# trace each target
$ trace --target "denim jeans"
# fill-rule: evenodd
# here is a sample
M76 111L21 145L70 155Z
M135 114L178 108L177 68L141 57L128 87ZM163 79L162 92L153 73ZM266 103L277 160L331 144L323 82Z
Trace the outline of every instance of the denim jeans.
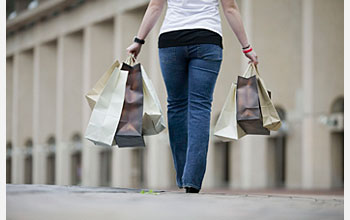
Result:
M211 110L214 89L222 61L222 48L214 44L198 44L194 45L170 47L164 48L159 48L159 57L161 69L167 92L167 108L168 128L170 144L176 173L176 181L178 188L189 186L200 190L206 169L209 138Z

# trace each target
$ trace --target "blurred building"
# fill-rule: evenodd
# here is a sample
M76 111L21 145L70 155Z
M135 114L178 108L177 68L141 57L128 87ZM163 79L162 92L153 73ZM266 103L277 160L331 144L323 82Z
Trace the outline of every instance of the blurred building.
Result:
M167 131L155 136L145 137L147 148L111 148L96 146L83 137L91 112L84 96L115 59L122 61L126 58L126 49L136 34L148 4L147 0L124 1L120 0L19 0L15 1L7 0L7 40L6 44L7 116L7 183L23 183L98 186L165 188L176 188L174 171ZM247 136L237 141L226 143L211 135L207 168L203 184L204 188L223 187L248 189L280 187L306 189L327 189L343 187L344 177L344 118L343 0L238 0L243 19L248 36L258 55L260 72L272 94L272 98L283 121L283 127L269 136ZM212 110L212 125L213 129L231 84L247 67L247 59L242 55L240 45L221 12L224 38L224 58L215 90ZM147 38L138 59L144 66L156 89L162 104L163 110L166 114L166 92L158 61L157 37L165 12Z

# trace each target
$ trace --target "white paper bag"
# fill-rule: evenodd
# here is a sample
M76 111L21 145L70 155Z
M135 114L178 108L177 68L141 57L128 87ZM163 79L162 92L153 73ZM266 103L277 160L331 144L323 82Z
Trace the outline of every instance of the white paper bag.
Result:
M242 137L246 135L246 134L242 128L238 125L236 118L236 87L235 83L232 83L232 84L222 110L220 114L217 122L214 129L214 135L218 137L221 140L225 142L235 140L237 140Z
M124 101L126 83L128 74L128 71L120 70L119 68L115 68L112 74L95 105L95 106L91 114L90 120L85 133L85 138L86 138L96 144L103 145L112 146L116 130L119 123L121 113Z
M143 112L142 127L142 131L143 135L152 135L157 134L164 130L166 126L165 123L164 116L162 112L160 102L157 95L153 85L142 65L141 64L141 69L143 84L143 98L144 96L143 105Z
M91 109L93 109L98 99L106 85L115 68L119 68L120 64L118 60L116 60L110 67L102 76L97 82L94 86L85 96Z

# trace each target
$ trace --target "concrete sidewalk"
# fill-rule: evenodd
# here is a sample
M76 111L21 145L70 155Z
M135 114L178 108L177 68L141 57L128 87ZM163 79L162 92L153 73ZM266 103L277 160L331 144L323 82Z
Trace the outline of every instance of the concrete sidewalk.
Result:
M154 194L140 193L142 189L134 189L107 187L93 187L21 184L7 184L6 213L8 220L32 220L81 219L85 220L100 219L106 220L111 219L123 219L141 220L147 219L172 220L186 220L198 219L202 220L241 219L274 219L278 220L323 219L344 219L344 196L332 196L273 194L222 194L202 192L198 194L187 194L182 191L171 191L153 190Z

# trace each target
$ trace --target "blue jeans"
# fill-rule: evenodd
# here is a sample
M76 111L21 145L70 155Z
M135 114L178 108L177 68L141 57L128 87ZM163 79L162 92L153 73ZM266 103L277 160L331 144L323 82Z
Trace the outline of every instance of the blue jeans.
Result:
M189 186L200 190L206 169L209 138L211 110L214 89L222 61L222 48L214 44L199 44L195 45L170 47L166 48L159 48L159 57L162 74L166 86L167 94L167 112L169 137L176 174L176 181L178 188Z

